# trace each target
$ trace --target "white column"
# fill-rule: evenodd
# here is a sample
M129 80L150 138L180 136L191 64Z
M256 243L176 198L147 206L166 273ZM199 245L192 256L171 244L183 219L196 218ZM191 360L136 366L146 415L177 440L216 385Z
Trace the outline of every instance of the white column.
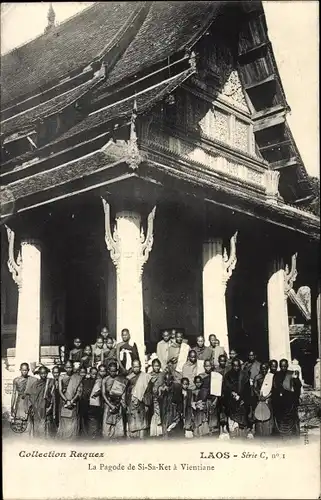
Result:
M32 365L39 362L40 358L40 304L41 282L41 251L39 243L33 240L24 239L21 243L21 248L16 261L14 255L14 232L7 228L9 243L9 255L8 266L19 289L18 300L17 326L16 335L15 371L18 371L21 363L26 362Z
M215 334L220 341L220 345L224 347L227 353L229 350L228 329L227 322L226 299L226 290L227 282L236 264L236 234L230 239L230 257L227 256L227 250L224 246L222 238L213 238L203 243L203 320L204 336L207 342L209 334Z
M141 224L141 216L138 212L128 211L124 211L116 213L116 222L113 235L110 228L110 208L108 203L103 199L105 214L105 236L107 247L110 252L111 257L116 267L117 283L117 321L116 325L117 329L117 341L121 341L121 330L126 327L130 332L132 341L136 343L138 348L143 370L144 368L145 351L144 332L144 321L143 300L142 277L143 267L147 260L153 244L153 222L155 214L155 207L148 217L148 225L146 239Z
M269 354L270 359L274 359L279 360L284 358L291 362L291 354L290 341L289 324L287 300L287 295L292 288L293 283L296 277L296 255L292 257L292 266L290 272L287 266L284 266L284 260L280 257L275 258L271 267L271 271L267 287L268 313Z

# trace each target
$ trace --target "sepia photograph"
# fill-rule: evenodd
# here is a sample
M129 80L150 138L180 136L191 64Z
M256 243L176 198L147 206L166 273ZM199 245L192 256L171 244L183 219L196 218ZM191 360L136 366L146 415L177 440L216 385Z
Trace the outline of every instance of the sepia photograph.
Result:
M320 269L319 78L319 7L316 1L208 1L50 2L1 3L1 364L4 495L5 500L129 498L321 499L320 470L321 385L320 372ZM14 479L15 470L20 470L20 482Z

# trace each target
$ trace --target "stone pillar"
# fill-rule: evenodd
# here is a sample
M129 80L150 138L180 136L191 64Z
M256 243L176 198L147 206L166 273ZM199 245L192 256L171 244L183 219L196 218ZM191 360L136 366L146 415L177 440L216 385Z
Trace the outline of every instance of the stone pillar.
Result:
M215 334L220 341L220 345L224 347L227 353L229 350L228 329L227 322L226 299L225 295L226 291L227 282L233 271L236 265L236 242L237 232L230 240L230 255L228 256L227 251L222 238L213 238L203 243L203 326L205 338L207 342L209 334Z
M284 266L284 260L280 257L275 258L271 267L271 271L267 287L268 313L269 352L269 358L278 360L285 358L291 363L291 355L287 298L288 294L292 288L293 283L297 276L296 267L296 261L297 253L292 258L291 271L288 266Z
M15 371L18 371L22 362L27 362L32 366L40 361L40 310L41 276L41 251L39 243L33 240L25 239L21 241L21 249L16 260L14 254L14 233L11 229L7 227L7 231L9 243L9 253L8 266L15 282L17 283L19 292L18 299L18 305L15 358Z
M142 279L143 267L147 260L153 244L153 223L155 215L156 206L148 216L148 224L146 238L141 223L141 216L138 212L130 211L121 211L116 213L116 221L113 235L110 226L110 207L107 201L102 199L105 213L105 241L112 260L116 268L117 283L116 287L117 317L116 321L117 341L121 341L121 329L128 328L130 332L132 341L136 343L139 351L139 355L144 369L145 354L143 298Z

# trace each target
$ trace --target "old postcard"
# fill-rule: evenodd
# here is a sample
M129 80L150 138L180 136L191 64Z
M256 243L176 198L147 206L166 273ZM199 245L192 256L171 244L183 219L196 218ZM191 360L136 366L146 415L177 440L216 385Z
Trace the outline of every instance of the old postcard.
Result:
M320 226L318 92L318 3L314 2L238 1L216 1L3 3L1 7L1 303L3 467L4 500L65 499L315 499L320 498L320 293L319 250Z

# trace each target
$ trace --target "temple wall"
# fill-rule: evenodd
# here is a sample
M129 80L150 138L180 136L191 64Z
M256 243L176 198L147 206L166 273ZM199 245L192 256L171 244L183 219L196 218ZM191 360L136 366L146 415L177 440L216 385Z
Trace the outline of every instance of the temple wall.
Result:
M144 272L144 310L147 322L150 326L150 339L153 343L159 339L159 330L165 328L183 328L187 337L195 335L201 331L202 318L201 307L202 298L201 291L202 264L201 260L202 242L199 232L199 225L190 210L174 205L160 205L155 222L154 245ZM171 224L167 224L170 219Z

